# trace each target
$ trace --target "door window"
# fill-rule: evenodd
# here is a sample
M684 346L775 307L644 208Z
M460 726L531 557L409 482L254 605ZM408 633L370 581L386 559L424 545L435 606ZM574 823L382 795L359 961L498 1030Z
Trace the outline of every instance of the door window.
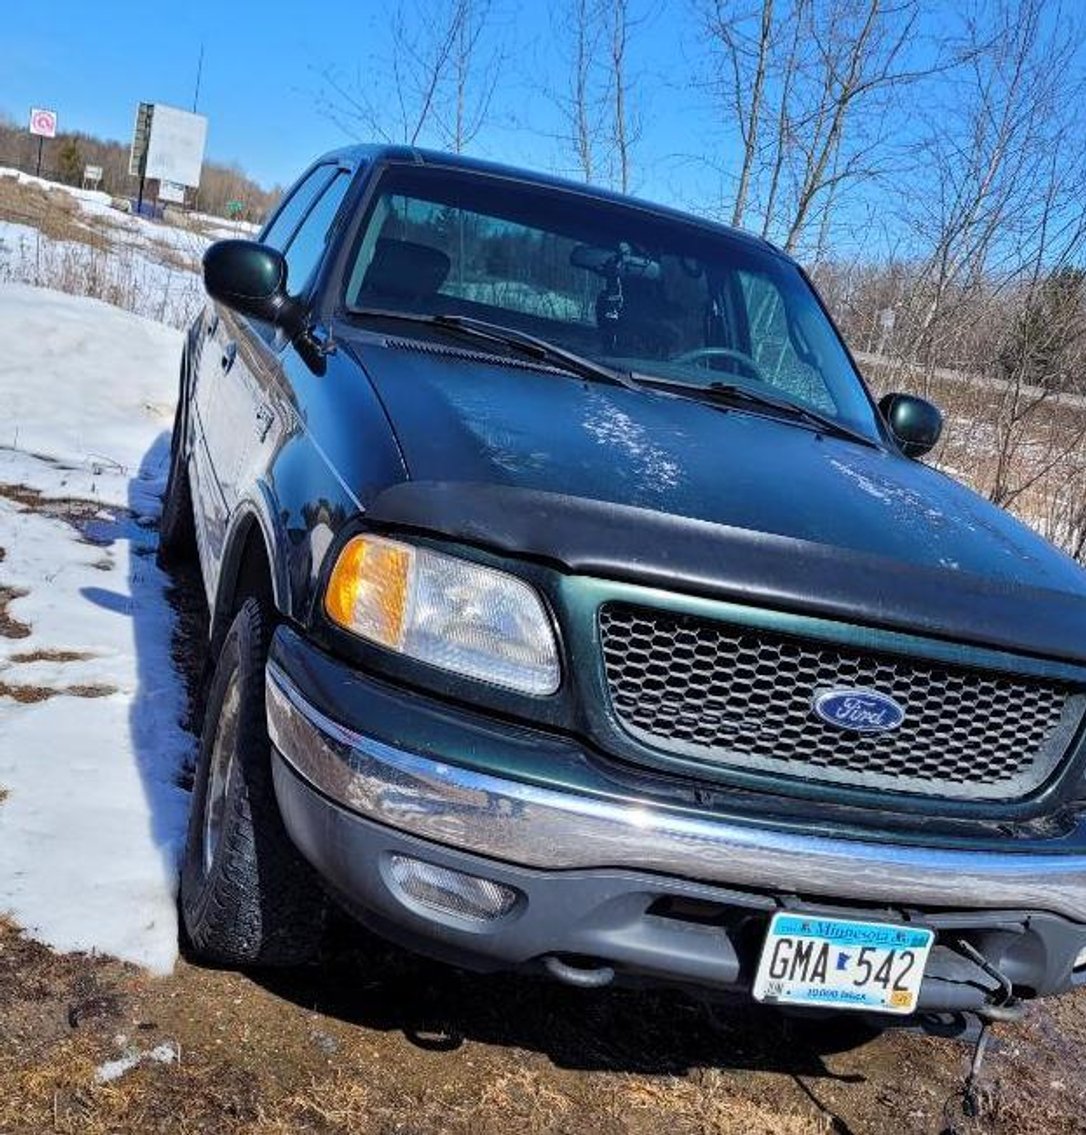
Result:
M335 166L323 165L316 168L296 186L269 226L262 235L260 242L282 251L287 246L301 219L307 212L315 199L328 184L335 172Z
M287 285L289 293L296 295L305 290L322 258L335 217L350 185L351 177L346 171L338 171L331 182L312 206L285 249L287 265Z

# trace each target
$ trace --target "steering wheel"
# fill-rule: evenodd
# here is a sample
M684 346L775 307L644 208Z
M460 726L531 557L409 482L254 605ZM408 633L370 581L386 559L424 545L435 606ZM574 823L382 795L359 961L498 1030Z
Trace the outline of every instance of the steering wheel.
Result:
M747 369L756 380L763 383L767 381L764 377L757 362L750 355L732 348L712 346L700 348L688 351L676 357L670 361L682 364L707 362L715 358L725 358L734 360Z

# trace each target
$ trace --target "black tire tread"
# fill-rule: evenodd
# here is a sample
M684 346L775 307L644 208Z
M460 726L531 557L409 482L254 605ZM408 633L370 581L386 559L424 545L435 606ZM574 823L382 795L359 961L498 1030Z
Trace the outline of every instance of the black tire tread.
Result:
M323 935L326 900L316 875L291 842L284 828L274 793L265 718L264 669L271 623L256 598L244 602L225 638L209 695L182 874L181 907L190 948L202 959L227 966L296 965L313 959ZM235 672L242 685L236 750L227 791L227 809L219 850L205 878L202 866L202 831L211 752L227 688Z

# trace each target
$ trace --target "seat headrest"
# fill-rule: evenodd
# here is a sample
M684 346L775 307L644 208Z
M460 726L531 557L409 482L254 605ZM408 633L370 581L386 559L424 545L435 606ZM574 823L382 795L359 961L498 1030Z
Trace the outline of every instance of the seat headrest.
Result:
M373 258L364 275L360 291L405 300L420 300L436 294L448 275L451 265L449 257L439 250L423 244L382 237L377 240Z

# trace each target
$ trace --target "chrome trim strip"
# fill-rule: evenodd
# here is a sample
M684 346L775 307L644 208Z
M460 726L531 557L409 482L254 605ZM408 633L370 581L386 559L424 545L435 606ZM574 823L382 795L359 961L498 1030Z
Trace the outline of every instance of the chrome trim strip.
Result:
M796 833L690 816L676 810L587 797L500 778L399 749L345 728L309 705L279 667L270 662L267 669L268 728L274 746L302 777L346 808L400 831L484 856L541 869L620 868L669 874L705 882L827 896L831 899L990 909L1041 909L1086 922L1086 856L976 852L878 844Z

